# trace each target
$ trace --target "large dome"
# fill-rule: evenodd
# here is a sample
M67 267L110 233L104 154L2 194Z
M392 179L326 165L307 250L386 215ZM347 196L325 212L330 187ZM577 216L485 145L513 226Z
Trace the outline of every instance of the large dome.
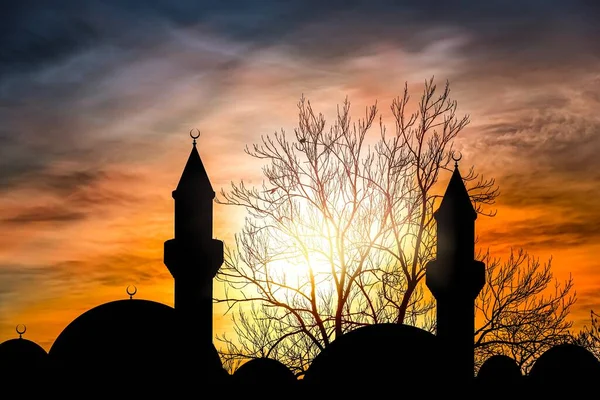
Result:
M586 385L590 382L597 381L600 377L600 363L594 355L583 347L572 344L561 344L549 349L540 356L535 362L529 374L530 379L533 383L544 382L555 382L559 381L568 382L571 384L576 384Z
M174 379L182 379L183 375L200 377L224 372L217 352L212 344L201 346L195 339L193 326L183 324L174 308L160 303L146 300L129 299L106 303L87 311L69 324L58 337L49 352L50 359L61 372L82 379L120 379L126 376L137 375L146 377L148 381L160 382L164 381L167 386Z

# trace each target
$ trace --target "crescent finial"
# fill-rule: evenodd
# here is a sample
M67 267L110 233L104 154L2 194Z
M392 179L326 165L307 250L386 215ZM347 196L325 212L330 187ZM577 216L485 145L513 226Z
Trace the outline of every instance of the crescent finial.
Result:
M458 163L462 158L462 154L459 150L458 154L459 154L458 158L455 154L455 152L452 153L452 159L453 159L455 163L455 167L458 167Z
M16 327L16 331L19 335L20 340L21 339L23 334L26 332L27 328L25 324L18 324Z
M137 287L134 285L128 285L126 289L127 294L131 297L129 298L132 299L133 297L137 292Z
M199 129L195 128L190 130L190 136L193 140L193 145L196 145L196 139L198 139L199 138L201 133ZM197 133L198 134L193 135L194 129Z

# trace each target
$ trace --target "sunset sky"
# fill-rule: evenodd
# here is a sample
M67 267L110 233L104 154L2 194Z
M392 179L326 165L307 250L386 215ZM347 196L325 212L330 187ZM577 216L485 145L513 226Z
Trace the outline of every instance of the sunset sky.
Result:
M173 237L173 201L171 197L191 149L190 128L201 129L198 149L217 193L234 181L261 182L261 166L244 153L244 147L281 128L291 132L297 123L297 103L302 93L331 120L336 107L347 95L357 116L364 114L364 107L377 101L384 120L391 124L389 106L407 81L414 97L419 97L422 83L433 75L441 86L448 79L460 115L469 114L472 122L459 136L455 146L463 153L462 163L495 180L501 191L494 218L479 217L476 225L481 247L491 249L493 255L503 256L511 248L523 248L544 262L552 257L555 276L562 280L573 274L578 300L570 316L578 327L586 323L591 307L600 311L600 32L600 6L593 0L382 1L277 1L65 1L12 1L0 11L0 342L17 336L15 325L27 324L26 337L48 349L61 330L83 311L107 301L126 298L125 287L135 283L138 297L173 304L173 281L162 261L163 242ZM243 211L216 206L214 236L227 242L241 226ZM229 318L216 308L215 335L229 331Z

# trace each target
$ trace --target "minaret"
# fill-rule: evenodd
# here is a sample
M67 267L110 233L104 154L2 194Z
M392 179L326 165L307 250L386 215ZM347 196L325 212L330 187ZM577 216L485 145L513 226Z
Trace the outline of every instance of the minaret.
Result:
M436 299L437 321L437 333L449 362L452 377L466 383L474 377L474 340L475 318L474 302L485 283L485 264L474 259L475 253L475 222L477 214L471 202L458 168L458 159L455 159L455 168L440 206L434 215L437 225L437 252L436 259L429 262L426 267L426 284Z
M183 319L186 331L193 335L195 340L212 344L213 338L212 320L213 316L213 280L223 261L223 242L212 238L213 220L213 203L215 194L196 147L196 140L199 136L193 136L193 147L177 187L172 193L175 203L174 239L166 241L164 245L164 262L175 280L175 308Z

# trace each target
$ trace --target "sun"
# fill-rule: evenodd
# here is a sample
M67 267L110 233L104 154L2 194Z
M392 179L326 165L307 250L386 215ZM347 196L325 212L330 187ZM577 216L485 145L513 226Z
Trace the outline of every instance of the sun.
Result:
M321 289L330 286L326 283L333 280L332 271L332 266L321 254L314 252L310 252L308 257L296 256L273 260L266 265L266 269L274 282L279 282L284 285L300 289L305 285L310 282L311 277Z

